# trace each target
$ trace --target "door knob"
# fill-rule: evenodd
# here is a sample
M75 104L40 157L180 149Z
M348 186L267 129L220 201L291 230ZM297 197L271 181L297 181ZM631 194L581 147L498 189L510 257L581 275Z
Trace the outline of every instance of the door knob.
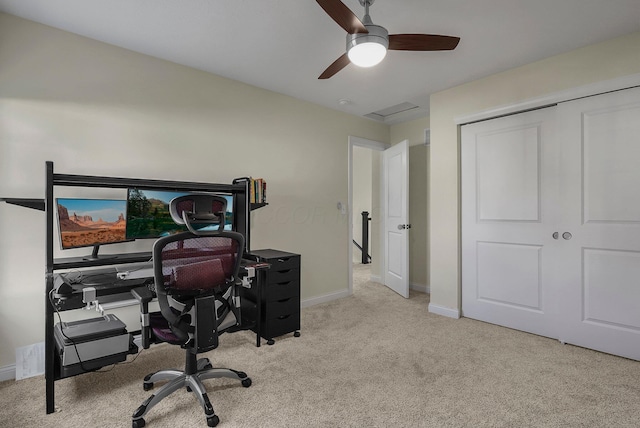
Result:
M557 240L559 237L559 232L553 232L552 237Z
M572 234L569 232L564 232L562 235L562 237L566 240L570 240L572 238Z
M397 226L398 230L409 229L411 228L411 224L400 224Z

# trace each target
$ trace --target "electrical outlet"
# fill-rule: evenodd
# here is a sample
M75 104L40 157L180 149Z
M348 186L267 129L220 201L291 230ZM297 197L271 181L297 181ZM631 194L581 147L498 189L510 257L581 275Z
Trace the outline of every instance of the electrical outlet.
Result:
M44 342L34 344L23 347L16 348L16 380L27 378L44 374L45 358L45 346Z

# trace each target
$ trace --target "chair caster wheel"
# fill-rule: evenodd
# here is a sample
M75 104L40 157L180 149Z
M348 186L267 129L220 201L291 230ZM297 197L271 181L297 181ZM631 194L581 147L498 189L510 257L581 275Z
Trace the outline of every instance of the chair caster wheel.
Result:
M246 388L250 387L252 384L252 379L247 377L241 381L242 386Z
M219 423L220 421L218 416L216 415L215 415L211 417L207 417L207 425L210 427L216 427Z
M146 391L151 391L149 390L153 389L154 384L152 383L148 383L144 382L143 385L143 390ZM144 426L143 424L142 426Z
M267 344L270 345L274 345L275 343L276 342L272 339L268 339L270 340L267 340Z
M299 331L295 331L294 333L294 337L300 337L300 335L301 335Z
M138 419L136 419L132 420L132 428L143 428L145 425L146 424L144 419L142 418Z
M202 358L200 358L197 362L198 370L208 370L213 368L212 364L208 358L204 357Z

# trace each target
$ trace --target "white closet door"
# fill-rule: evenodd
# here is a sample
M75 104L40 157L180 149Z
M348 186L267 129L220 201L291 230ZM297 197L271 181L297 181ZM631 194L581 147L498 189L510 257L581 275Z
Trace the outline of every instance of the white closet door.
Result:
M559 301L561 311L560 340L570 343L634 359L640 360L640 89L636 88L582 99L561 104L557 107L558 140L563 145L560 169L562 193L557 205L563 214L563 221L558 225L559 241L564 251L558 274Z
M558 337L553 279L554 252L559 242L552 237L558 194L556 171L558 159L553 108L549 108L463 126L461 144L462 238L462 310L464 316L550 337Z

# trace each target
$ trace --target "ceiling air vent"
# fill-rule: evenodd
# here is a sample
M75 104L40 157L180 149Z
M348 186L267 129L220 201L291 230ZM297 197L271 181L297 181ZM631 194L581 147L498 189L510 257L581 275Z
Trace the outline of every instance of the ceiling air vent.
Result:
M417 105L407 102L388 107L365 115L363 116L378 121L386 123L398 123L407 120L407 115L411 116L410 119L414 118L414 112L416 117L418 117L425 114L423 110Z

